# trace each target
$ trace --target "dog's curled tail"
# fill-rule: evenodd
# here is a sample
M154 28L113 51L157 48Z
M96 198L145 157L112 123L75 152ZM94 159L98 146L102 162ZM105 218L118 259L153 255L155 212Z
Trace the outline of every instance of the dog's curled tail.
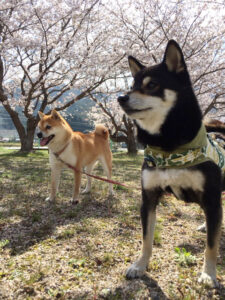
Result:
M206 118L207 119L203 119L205 120L203 121L206 128L206 131L209 132L219 132L225 134L225 123L222 122L218 120L214 119Z
M107 128L105 126L101 124L97 124L95 127L95 134L99 135L105 138L106 139L110 138L109 137L109 132Z
M215 134L215 138L219 138L225 141L225 123L224 123L220 121L215 119L205 118L203 121L204 124L207 132L213 132Z

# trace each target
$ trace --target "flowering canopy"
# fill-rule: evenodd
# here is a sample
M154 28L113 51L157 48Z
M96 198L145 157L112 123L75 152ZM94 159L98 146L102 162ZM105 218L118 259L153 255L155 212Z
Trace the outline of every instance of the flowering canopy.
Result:
M224 3L201 1L188 1L138 0L134 1L128 0L107 1L103 0L9 0L1 2L0 13L0 101L11 116L17 129L23 127L21 122L14 110L16 106L20 106L28 125L32 119L34 128L38 121L37 110L48 111L56 106L58 110L63 110L91 93L116 94L129 87L130 77L126 55L131 54L139 59L147 66L161 61L167 41L173 38L178 42L183 50L194 87L202 108L205 113L215 108L218 116L223 116L223 110L225 90L224 83L225 72L224 53L225 46ZM117 114L120 114L116 104L112 104L116 110ZM22 131L26 136L25 127Z

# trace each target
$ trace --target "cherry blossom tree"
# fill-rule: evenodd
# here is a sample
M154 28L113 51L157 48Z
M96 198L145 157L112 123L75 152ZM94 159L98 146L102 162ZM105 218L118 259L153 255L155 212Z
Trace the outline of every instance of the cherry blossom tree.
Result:
M125 91L131 83L131 78L126 56L130 54L138 58L144 65L151 65L161 61L166 44L169 39L175 39L181 46L191 75L193 84L204 114L214 111L221 118L224 114L223 110L225 93L224 79L225 74L224 51L225 47L224 2L220 1L188 0L184 1L142 0L117 0L113 1L101 0L9 0L3 2L0 8L0 33L1 37L0 60L0 101L11 117L19 133L23 150L29 151L32 147L33 135L38 121L37 110L48 112L52 108L59 110L64 110L75 102L89 95L107 95L110 103L116 102L117 95ZM126 122L131 123L124 116L119 117L115 124L109 114L107 120L114 124L114 128L111 132L112 138L118 128L126 129ZM15 107L19 106L27 121L26 127L21 121ZM111 113L115 110L115 115L121 114L115 104L107 104ZM101 121L103 113L97 118ZM125 131L123 134L117 134L117 138L121 135L126 135Z
M183 51L189 69L196 94L200 102L204 114L208 113L214 106L218 111L218 115L221 115L221 105L224 105L225 91L224 81L225 75L225 62L224 58L225 46L225 5L224 1L188 1L171 1L155 0L151 1L143 0L134 1L127 0L114 3L115 7L106 4L107 9L114 17L114 21L117 26L118 43L130 54L139 58L146 65L151 65L161 61L167 41L174 38L180 45ZM127 69L127 61L123 59L120 69L123 74Z
M90 118L96 123L100 122L105 124L109 130L111 140L116 143L125 143L126 145L128 154L132 155L137 153L137 143L135 133L135 127L133 121L126 116L120 108L116 100L115 102L116 95L111 95L111 97L102 93L96 95L90 94L90 98L97 104L93 107L89 113Z
M224 58L225 44L225 25L224 21L225 17L225 4L221 2L195 1L163 1L157 0L147 1L139 0L135 1L125 0L111 3L108 5L106 0L105 7L105 14L111 14L111 25L116 29L117 43L121 49L141 60L144 65L150 65L161 62L166 44L169 39L175 39L180 45L183 50L195 91L201 106L204 115L214 112L217 117L224 117L225 91L224 81L225 77L225 62ZM131 81L131 75L128 69L127 59L121 60L120 69L116 69L109 84L115 87L111 89L104 83L105 88L102 92L107 90L108 98L108 104L105 98L102 102L96 101L98 106L102 111L102 114L98 114L98 120L106 123L109 128L114 127L113 132L115 136L126 136L126 129L127 120L119 110L116 104L112 100L112 96L119 93L128 90L128 86ZM91 114L95 119L96 110ZM121 78L124 79L121 85ZM134 145L137 143L133 140ZM114 99L116 102L116 95ZM132 126L129 127L134 130Z
M103 27L99 12L101 8L100 0L66 0L62 1L54 0L10 0L4 2L0 9L0 32L1 36L0 63L0 101L11 117L20 137L22 151L30 151L33 146L33 138L39 118L37 112L38 110L47 112L51 109L64 110L75 102L83 98L89 93L97 88L107 77L110 69L114 68L122 58L118 56L112 56L112 48L106 49L104 45L108 29ZM18 113L18 108L27 121L25 126ZM103 63L107 59L107 63Z

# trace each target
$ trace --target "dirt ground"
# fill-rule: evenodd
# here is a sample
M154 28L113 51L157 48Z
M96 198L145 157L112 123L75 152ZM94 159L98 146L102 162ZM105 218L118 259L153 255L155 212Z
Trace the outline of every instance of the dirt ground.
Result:
M188 300L203 299L225 299L225 236L223 228L217 267L217 277L220 284L220 288L214 289L205 287L197 283L199 274L202 268L206 234L198 231L197 227L204 222L204 215L198 206L193 204L187 205L169 195L162 200L158 208L153 253L148 272L141 279L127 280L124 275L127 268L140 255L141 245L141 230L139 210L141 198L140 185L140 170L143 157L139 155L135 157L129 157L123 153L114 153L113 178L132 186L128 189L114 186L115 197L108 197L108 184L94 180L91 194L81 196L81 203L74 207L70 202L73 181L71 171L67 170L63 171L58 197L56 203L49 203L44 200L48 195L50 174L47 151L39 151L26 155L0 148L0 299L110 299L114 300L125 299L183 299ZM102 167L98 164L94 173L103 175ZM82 189L85 185L85 176L82 180Z

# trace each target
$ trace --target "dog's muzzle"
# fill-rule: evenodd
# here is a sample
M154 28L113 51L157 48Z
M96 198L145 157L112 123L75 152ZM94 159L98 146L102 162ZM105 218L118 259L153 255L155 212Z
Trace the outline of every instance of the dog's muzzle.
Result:
M38 132L37 135L40 140L40 145L43 146L47 145L54 137L56 135L51 135L47 137L44 137L42 133L43 132Z
M130 96L126 95L124 96L119 96L117 100L118 100L119 104L122 106L126 105L127 101L128 103L129 97Z
M38 138L42 138L43 136L42 132L38 132L37 135Z
M117 98L119 104L124 111L128 114L129 114L130 109L131 109L129 105L129 95L125 95L123 96L119 96L118 99Z

